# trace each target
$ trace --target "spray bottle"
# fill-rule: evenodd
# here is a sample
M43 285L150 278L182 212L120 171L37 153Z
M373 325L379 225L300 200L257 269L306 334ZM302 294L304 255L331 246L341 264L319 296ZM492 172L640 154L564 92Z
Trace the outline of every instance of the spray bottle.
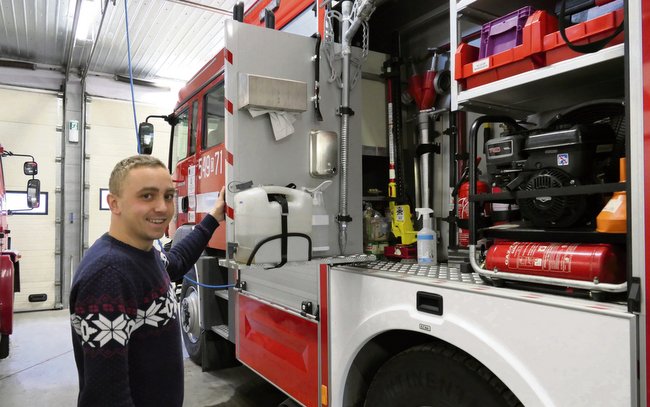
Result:
M326 180L316 187L312 189L302 188L312 195L312 202L313 206L312 211L312 254L323 253L330 250L329 241L329 215L326 210L322 192L334 182L330 180Z
M417 208L415 209L418 214L418 219L422 217L423 228L417 233L417 249L418 263L423 264L437 264L437 238L436 233L432 228L432 222L433 210L429 208Z

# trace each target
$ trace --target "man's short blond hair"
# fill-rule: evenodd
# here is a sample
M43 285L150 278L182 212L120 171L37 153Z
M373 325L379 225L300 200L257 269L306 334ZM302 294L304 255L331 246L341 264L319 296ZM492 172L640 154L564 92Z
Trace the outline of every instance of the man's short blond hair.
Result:
M125 179L129 172L133 169L141 167L149 167L154 168L159 167L166 168L165 164L157 158L149 155L135 155L124 159L117 163L111 173L109 180L109 193L119 197L122 191L122 186Z

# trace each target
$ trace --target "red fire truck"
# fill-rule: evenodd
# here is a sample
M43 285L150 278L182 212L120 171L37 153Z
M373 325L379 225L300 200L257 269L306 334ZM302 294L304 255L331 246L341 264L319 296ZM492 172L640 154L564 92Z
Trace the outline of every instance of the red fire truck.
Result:
M30 210L39 206L40 192L40 181L34 177L37 173L37 165L32 156L12 153L0 146L0 359L5 358L9 355L9 338L13 330L13 309L14 293L20 291L19 262L20 254L12 249L10 233L7 222L9 211L5 193L5 182L3 164L7 157L19 156L32 158L24 163L23 170L25 175L33 177L28 180L26 191L26 201L23 209L17 207L13 210Z
M650 2L587 2L583 11L560 0L558 8L547 2L451 1L427 2L426 10L409 9L398 2L283 2L274 12L279 28L315 12L312 37L254 25L261 19L272 20L265 0L225 24L225 47L179 92L179 103L167 120L173 126L169 163L177 191L177 212L168 233L176 242L203 218L225 184L227 216L202 257L182 283L180 311L185 346L192 359L208 370L243 363L304 406L480 405L485 406L648 406L648 328L646 311L649 225L646 203L650 125L646 112L650 87L648 29ZM416 184L417 206L434 209L438 263L414 262L411 247L390 241L386 260L363 254L362 202L376 203L363 182L375 170L389 185ZM381 80L386 86L386 113L368 117L361 95L362 65L373 38L387 55ZM382 166L362 167L366 153L360 137L364 120L386 121L388 150ZM407 56L389 47L390 35L372 36L372 30L382 30L389 21L397 22L415 69L400 77ZM400 207L393 222L405 222L400 193L382 201ZM424 58L434 46L443 60ZM399 90L404 77L410 75L408 93ZM451 71L446 92L441 71ZM323 181L331 181L329 188L317 190ZM417 74L420 66L433 74ZM413 135L398 139L400 130Z

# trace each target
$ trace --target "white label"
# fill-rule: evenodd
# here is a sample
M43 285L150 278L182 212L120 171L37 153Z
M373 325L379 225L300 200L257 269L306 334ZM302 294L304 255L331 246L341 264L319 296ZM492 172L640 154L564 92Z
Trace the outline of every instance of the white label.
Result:
M479 72L479 71L487 69L490 67L490 61L489 57L474 62L473 64L472 62L472 69L473 73Z
M188 167L188 182L187 186L188 190L188 196L194 197L195 193L195 186L196 166L193 165Z
M557 154L557 165L560 166L568 166L569 164L569 154L567 153L559 153L561 154Z
M404 222L405 218L404 207L402 206L397 206L396 209L396 220L399 222Z
M312 225L316 226L327 225L329 224L329 217L330 216L321 214L322 215L312 215Z
M71 142L75 143L79 142L79 121L75 120L70 120L69 123L68 132L69 142Z

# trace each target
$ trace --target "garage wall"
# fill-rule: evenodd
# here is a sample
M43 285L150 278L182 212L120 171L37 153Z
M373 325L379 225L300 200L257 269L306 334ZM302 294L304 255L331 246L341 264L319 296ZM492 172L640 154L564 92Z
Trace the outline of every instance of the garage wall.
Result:
M87 211L88 215L87 240L88 246L92 245L97 238L108 231L110 220L110 211L100 209L100 188L108 189L108 182L110 174L115 164L120 160L137 153L137 146L131 102L94 97L87 105L87 123L91 129L87 130L86 151L87 156L86 173L86 183L88 187L88 200ZM167 165L171 127L161 119L152 119L155 129L155 138L153 154ZM172 113L173 105L167 108L140 103L136 103L137 122L143 122L148 115L162 115Z
M61 134L56 130L61 122L62 102L54 92L47 93L6 88L0 88L0 97L5 108L0 110L0 143L4 148L17 154L32 154L39 165L38 177L41 181L41 192L48 192L48 215L11 215L8 220L13 249L21 253L20 268L21 291L15 296L15 310L19 311L43 309L50 309L54 308L55 294L56 206L57 200L56 186L60 183L60 168L54 157L60 156ZM23 174L23 162L30 159L23 157L5 157L3 162L7 190L25 191L28 177ZM47 294L47 301L30 303L27 298L31 294Z

